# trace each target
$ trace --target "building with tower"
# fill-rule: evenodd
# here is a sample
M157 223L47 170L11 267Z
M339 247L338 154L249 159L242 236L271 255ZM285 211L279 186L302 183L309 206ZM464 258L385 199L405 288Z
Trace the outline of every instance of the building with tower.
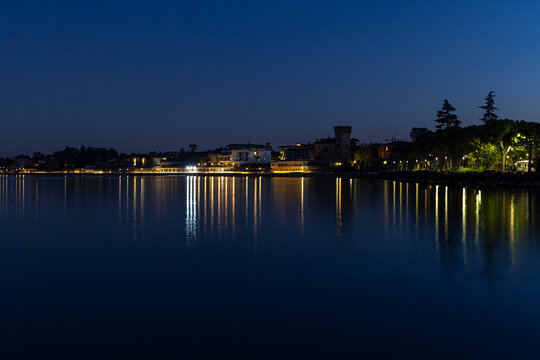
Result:
M335 146L334 150L335 160L340 161L344 164L348 163L352 159L351 148L351 126L334 126L335 139Z
M351 138L352 126L334 126L334 138L328 138L318 139L313 145L313 159L317 164L324 165L332 164L335 165L345 165L351 162L352 156L352 147Z

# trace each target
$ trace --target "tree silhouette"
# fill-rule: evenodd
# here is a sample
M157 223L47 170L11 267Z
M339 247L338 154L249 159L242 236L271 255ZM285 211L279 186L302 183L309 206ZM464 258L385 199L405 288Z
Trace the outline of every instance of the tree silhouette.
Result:
M437 119L435 120L438 124L436 126L437 130L447 129L460 127L461 121L458 120L457 115L453 114L456 109L449 103L447 99L445 99L441 110L437 112Z
M430 132L427 128L423 127L420 128L414 127L411 130L410 134L410 138L414 141L421 137L429 134Z
M494 112L499 109L495 107L494 96L495 98L494 91L490 91L485 99L484 98L485 103L483 106L479 106L479 108L483 109L484 111L483 117L479 120L481 120L485 123L492 122L490 121L498 120L498 115Z

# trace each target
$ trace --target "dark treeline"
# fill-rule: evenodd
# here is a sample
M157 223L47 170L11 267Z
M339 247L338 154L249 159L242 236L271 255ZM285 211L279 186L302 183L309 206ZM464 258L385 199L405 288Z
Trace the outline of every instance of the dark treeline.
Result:
M189 145L190 151L186 151L182 148L178 151L164 152L152 152L140 154L136 153L127 154L119 152L113 148L95 147L89 147L83 146L78 148L66 146L63 150L56 151L50 154L43 154L39 152L34 153L32 156L21 154L14 157L0 157L0 168L32 168L38 171L60 171L84 168L117 170L123 168L134 167L134 160L158 158L173 161L197 161L198 158L206 153L196 152L197 147L194 143ZM146 161L142 167L150 167L153 165L152 161ZM138 161L135 165L141 165Z
M479 119L480 125L461 127L461 122L455 113L456 109L445 98L441 110L437 113L435 118L436 130L413 127L410 133L411 142L401 141L391 143L392 149L391 156L383 164L387 169L398 170L498 170L503 171L516 169L516 163L521 162L526 167L527 171L534 170L540 136L540 124L533 122L499 119L494 99L495 95L493 91L486 96L483 106L478 107L483 110L483 116ZM374 150L372 146L361 146L355 150L355 160L358 162L372 156Z
M36 170L50 171L71 170L69 169L82 168L88 166L97 167L119 166L122 158L127 158L126 154L121 155L114 148L99 148L83 146L79 148L66 146L63 150L53 152L52 154L44 154L37 152L31 156L19 155L11 159L7 159L7 166L16 165L26 165L31 164Z
M533 164L536 157L540 135L540 124L536 123L506 119L498 120L487 121L484 125L463 127L457 127L440 130L434 132L424 128L413 128L411 132L412 142L401 143L397 144L392 153L392 162L402 169L451 170L462 168L474 168L480 170L506 170L519 161L526 160Z

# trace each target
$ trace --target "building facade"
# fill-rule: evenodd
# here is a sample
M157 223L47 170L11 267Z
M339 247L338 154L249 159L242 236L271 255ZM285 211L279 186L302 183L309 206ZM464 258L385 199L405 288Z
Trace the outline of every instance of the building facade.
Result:
M20 155L16 157L13 160L14 165L16 168L23 169L32 167L32 162L30 157L24 155Z
M389 159L392 152L392 150L394 146L392 145L387 144L385 145L380 145L378 148L378 158L381 159L385 160Z
M293 145L286 145L280 146L280 160L304 161L308 161L313 160L314 145L309 144L297 144Z
M314 144L314 150L313 159L317 164L326 165L331 163L335 161L335 155L334 157L335 149L335 140L332 138L321 139L317 140Z
M300 160L278 160L276 161L271 161L271 171L277 173L283 172L287 173L292 172L309 172L309 165L308 161Z
M352 126L335 126L334 129L335 138L326 138L317 140L313 145L313 159L316 164L325 165L331 164L336 165L345 165L350 163L352 159L352 147L351 136Z
M221 166L231 166L235 167L253 164L270 164L272 149L269 145L245 144L231 144L218 155L218 164Z
M351 126L335 126L334 128L335 138L335 160L344 163L344 164L350 162L352 158L351 149L351 133L352 129Z

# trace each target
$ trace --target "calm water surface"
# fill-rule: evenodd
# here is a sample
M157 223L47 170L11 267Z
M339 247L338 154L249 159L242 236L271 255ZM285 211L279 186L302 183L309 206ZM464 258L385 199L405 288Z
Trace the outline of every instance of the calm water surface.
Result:
M0 176L0 320L0 349L11 358L52 356L78 358L103 353L116 356L213 355L262 358L364 356L369 357L494 358L538 358L540 351L540 240L538 229L539 195L531 191L479 191L475 189L360 179L221 177L40 178Z

